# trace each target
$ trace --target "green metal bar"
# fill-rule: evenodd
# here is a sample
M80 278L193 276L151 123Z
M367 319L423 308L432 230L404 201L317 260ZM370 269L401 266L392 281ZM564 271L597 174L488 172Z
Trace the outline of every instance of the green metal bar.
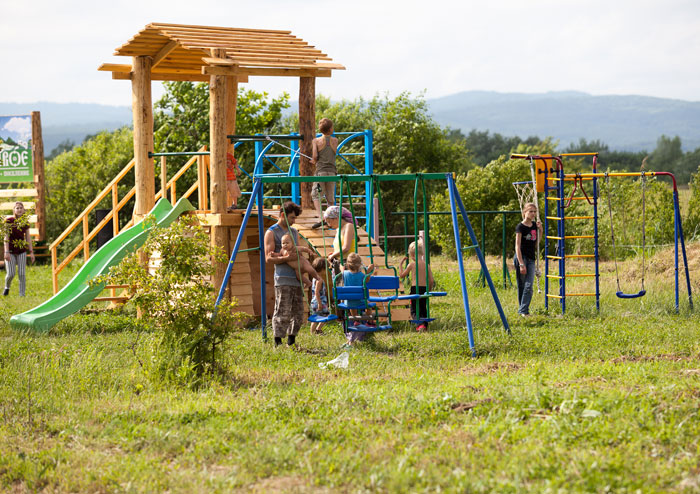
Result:
M401 181L408 181L416 179L416 174L371 175L354 175L318 176L284 177L271 177L261 176L255 178L261 180L264 184L273 183L302 183L325 182L338 182L341 178L346 177L349 182L366 182L370 180L374 177L378 182ZM422 176L428 180L445 180L445 173L427 173Z
M503 281L503 289L507 288L506 279L512 287L512 282L510 278L509 272L507 268L506 251L506 244L507 246L506 237L506 214L507 213L503 212L502 217L502 259Z
M522 214L522 211L512 210L501 211L499 210L470 210L465 212L468 214L500 214L504 213L511 214ZM405 216L414 214L411 212L407 212L402 211L398 212L392 212L391 215L400 215ZM443 211L438 212L428 212L429 215L448 215L451 213Z
M210 152L171 152L155 153L149 152L148 154L149 158L165 156L191 156L210 155Z
M414 242L415 248L414 253L416 261L415 270L415 274L413 282L415 286L416 293L419 293L418 272L419 247L418 242L419 239L418 234L418 219L417 205L418 201L417 197L418 191L418 173L413 176L415 180L414 185L414 206L413 204Z
M384 243L385 265L386 269L392 269L388 262L388 245L386 217L384 209L380 186L379 181L376 181L376 191L378 199L379 209L382 223L382 227L384 232ZM393 268L396 276L396 270L394 266ZM374 176L375 181L377 176Z
M352 193L348 182L348 194L350 210L353 222L354 235L355 241L355 251L357 252L359 245L359 236L357 232L357 223L354 211L352 200ZM342 216L342 200L340 203L340 216ZM347 174L340 181L345 180L347 184ZM342 251L342 239L340 239L341 249Z
M339 208L339 213L338 229L336 234L338 241L340 253L339 257L339 261L341 266L343 265L343 255L342 234L341 236L342 228L342 220L343 188L344 181L341 179L340 183ZM323 177L315 177L318 178L325 178ZM339 275L343 273L341 272Z
M403 222L404 230L403 234L404 238L404 251L406 254L407 257L408 255L408 247L409 243L408 242L408 238L406 238L408 229L408 216L406 215L402 215L403 217Z
M238 252L239 253L252 251L256 251L260 250L260 247L253 247L255 248L239 249ZM253 216L252 214L251 216Z
M374 222L375 222L374 213L367 218L366 224L370 226L367 232L368 236L370 259L371 263L374 263L373 248L372 250L373 242L378 239L373 238L372 234L375 227ZM367 198L368 203L373 203L374 191L374 180L369 181L369 195ZM366 207L366 210L369 211L369 208ZM371 211L373 212L373 207Z
M431 291L429 283L429 265L430 257L429 226L429 217L427 214L427 196L425 182L422 173L420 177L423 199L423 216L424 238L425 268L426 291L429 293ZM426 318L430 319L430 297L426 297Z

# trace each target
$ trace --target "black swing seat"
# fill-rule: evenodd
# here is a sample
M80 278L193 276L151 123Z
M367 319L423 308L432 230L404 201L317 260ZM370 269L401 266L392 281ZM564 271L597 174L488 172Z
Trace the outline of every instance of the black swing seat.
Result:
M646 294L646 290L640 290L638 293L634 294L627 294L621 291L616 292L616 296L619 298L626 299L632 299L641 297L645 295Z

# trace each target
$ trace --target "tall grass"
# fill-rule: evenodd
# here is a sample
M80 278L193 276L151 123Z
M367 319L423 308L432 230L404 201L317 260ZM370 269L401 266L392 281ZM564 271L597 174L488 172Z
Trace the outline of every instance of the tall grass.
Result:
M45 335L14 333L8 326L9 315L29 308L50 294L46 267L29 269L31 296L24 300L11 296L2 300L0 327L0 485L5 491L86 492L587 492L696 492L700 487L698 464L700 369L697 314L689 312L684 298L678 316L673 309L672 278L649 271L646 297L626 302L615 297L616 286L606 265L600 314L590 299L572 300L562 317L555 306L545 315L541 295L535 295L532 318L516 318L515 289L497 288L513 331L506 335L487 289L478 286L476 263L468 261L468 289L479 357L470 358L455 263L438 257L432 262L439 285L450 293L430 306L437 319L428 333L416 333L410 325L398 323L394 331L379 334L350 351L349 369L320 369L318 364L335 358L344 339L338 327L329 326L324 336L301 332L298 352L261 341L259 330L236 333L222 352L226 374L197 391L159 386L145 377L142 367L155 335L136 324L130 313L74 315ZM625 274L634 270L635 259L622 263Z

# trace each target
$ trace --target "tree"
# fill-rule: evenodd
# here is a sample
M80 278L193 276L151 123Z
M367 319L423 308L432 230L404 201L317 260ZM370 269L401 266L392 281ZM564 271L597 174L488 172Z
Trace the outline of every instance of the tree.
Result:
M471 170L466 174L460 174L456 177L455 184L467 210L519 210L518 200L512 185L512 182L530 180L529 163L525 160L511 160L504 154L484 167L478 167ZM455 257L456 251L451 216L438 216L431 224L431 242L441 247L443 253ZM491 215L486 218L485 228L486 240L486 251L490 253L500 253L502 248L502 215ZM434 205L436 211L450 211L449 191L445 191L436 197ZM521 218L517 215L507 215L507 232L511 233ZM460 218L460 235L464 245L471 245L468 233ZM482 236L481 225L476 217L469 217L478 239Z
M407 91L392 99L388 95L376 96L369 100L361 99L332 103L327 97L318 96L316 102L316 118L328 117L334 122L336 131L353 131L372 129L374 138L374 172L385 174L404 174L432 172L464 172L474 167L463 142L450 139L450 129L442 128L433 120L423 96L414 97ZM387 213L399 211L414 211L413 197L414 181L406 181L382 186L382 197ZM285 119L284 131L289 132L297 130L298 118L293 115ZM388 218L389 234L402 233L400 220ZM445 188L444 183L427 182L429 198ZM339 160L339 173L357 173ZM356 184L353 193L361 193L362 184ZM362 172L364 167L356 166Z
M479 131L473 128L465 140L465 144L469 150L470 156L475 163L483 167L502 156L508 157L519 145L524 144L528 146L536 145L541 140L535 136L531 136L524 140L517 136L509 137L505 137L498 133L489 136L489 131Z
M672 138L662 135L657 139L657 147L651 154L649 158L649 164L651 169L661 171L661 170L670 171L675 168L675 163L684 155L681 146L681 140L679 136Z
M210 142L209 113L209 85L205 83L179 82L165 82L166 93L155 103L154 120L154 149L158 152L173 152L196 151ZM276 98L269 99L268 94L239 88L238 94L236 120L236 134L274 133L279 127L283 110L289 106L289 97L287 92ZM238 147L236 154L239 164L250 163L254 154L252 145ZM180 168L190 157L168 157L168 166L169 176ZM193 166L182 179L185 184L195 183L197 170ZM238 179L241 187L249 190L252 186L244 174Z
M66 139L58 144L51 152L46 158L47 161L52 160L62 153L69 151L75 147L75 143L70 139Z

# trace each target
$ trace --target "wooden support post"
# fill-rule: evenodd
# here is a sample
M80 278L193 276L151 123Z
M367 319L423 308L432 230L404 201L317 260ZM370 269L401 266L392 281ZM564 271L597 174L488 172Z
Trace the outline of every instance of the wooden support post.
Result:
M134 215L136 222L144 218L153 207L155 203L155 177L153 160L148 155L153 149L153 121L151 83L151 58L146 56L133 57L132 92L133 133L135 164L135 185L136 189L135 198Z
M44 154L40 112L35 111L31 112L32 138L32 155L34 179L34 185L37 191L37 199L35 208L37 217L38 240L45 240L45 226L46 216L45 212L46 202L44 160Z
M236 116L237 114L236 109L237 105L238 83L237 78L233 76L226 77L226 134L231 135L235 134L236 126ZM234 145L231 141L227 139L227 148L229 153L234 154Z
M226 213L226 164L227 142L226 132L227 112L227 85L226 76L211 75L209 84L210 100L210 171L211 175L210 196L210 207L213 215ZM228 254L227 244L228 227L219 225L212 225L210 238L212 246L223 247ZM224 261L215 263L215 272L212 278L213 285L218 288L222 283L228 263ZM211 49L211 56L217 58L226 58L225 49Z
M226 76L211 75L210 80L210 150L211 184L210 200L212 213L224 213L226 209L226 152L227 148L226 129ZM212 57L225 58L225 49L212 49Z
M300 176L311 176L315 174L314 166L310 162L304 155L312 156L312 141L315 135L315 77L301 77L299 91L299 132L305 137L300 143ZM312 183L302 183L301 188L302 208L313 208L313 203L311 199L311 193Z

